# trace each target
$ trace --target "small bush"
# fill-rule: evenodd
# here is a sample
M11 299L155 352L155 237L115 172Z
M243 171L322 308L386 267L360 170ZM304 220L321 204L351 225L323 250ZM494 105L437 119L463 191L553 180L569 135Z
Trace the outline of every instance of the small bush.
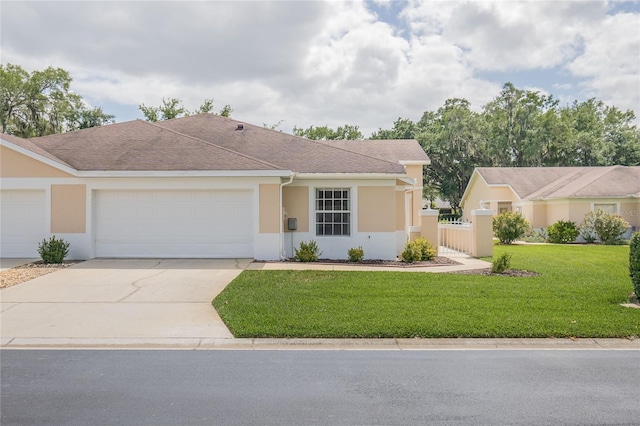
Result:
M417 237L413 242L413 244L417 245L420 250L421 256L420 260L427 261L431 260L436 257L437 253L437 249L427 240L423 237Z
M64 258L68 255L70 243L67 242L62 239L58 239L53 235L49 240L44 239L38 246L38 252L44 264L58 264L63 263Z
M597 236L601 243L608 245L617 244L621 242L623 233L631 226L619 215L599 209L594 212L590 212L586 214L582 224L580 234L588 242L594 242Z
M406 263L413 263L417 261L420 261L422 257L422 253L421 248L417 245L410 241L406 245L400 256L401 260Z
M537 230L535 229L531 229L526 232L524 237L521 238L521 240L531 243L542 243L547 242L548 238L546 231L542 228Z
M595 229L595 213L591 212L586 214L582 222L579 227L579 234L586 243L594 243L597 239L597 235Z
M510 268L510 264L512 255L509 253L504 253L496 259L492 261L491 268L491 273L501 274Z
M403 251L400 256L402 261L408 263L413 263L417 261L425 261L432 260L437 254L437 250L429 241L422 237L419 237L414 240L407 242Z
M631 279L636 297L640 300L640 232L635 232L632 237L630 243L629 268Z
M354 263L361 262L364 258L364 252L363 248L360 246L356 248L350 248L348 251L348 258L350 262L356 262Z
M562 244L566 244L571 243L575 241L579 234L579 230L575 222L571 221L567 221L559 220L547 228L548 242L553 243Z
M295 249L295 260L302 262L316 262L322 253L319 249L317 244L314 240L310 240L309 243L302 241L300 244L300 249Z
M511 212L504 212L493 218L493 228L494 234L502 244L509 244L525 235L529 228L529 223L520 214Z

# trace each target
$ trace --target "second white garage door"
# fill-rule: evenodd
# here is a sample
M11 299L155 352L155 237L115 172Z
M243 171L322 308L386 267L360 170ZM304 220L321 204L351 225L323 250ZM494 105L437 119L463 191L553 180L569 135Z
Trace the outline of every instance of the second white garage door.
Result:
M44 191L15 190L0 190L0 257L27 257L39 258L38 245L43 239L48 237L46 215L46 200Z
M253 257L253 191L149 191L127 190L109 191L96 191L94 198L94 205L96 233L96 257L203 257L212 258Z

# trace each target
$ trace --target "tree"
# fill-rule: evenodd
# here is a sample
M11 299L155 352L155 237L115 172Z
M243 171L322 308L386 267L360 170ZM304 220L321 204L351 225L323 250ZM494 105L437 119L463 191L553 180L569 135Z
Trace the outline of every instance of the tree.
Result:
M34 137L97 126L113 122L114 116L103 112L101 108L88 109L81 96L72 92L70 88L71 78L68 72L63 69L49 67L42 71L37 70L29 73L18 65L8 64L6 66L0 65L0 124L2 133L8 133L23 137Z
M327 126L320 126L316 127L312 126L306 129L294 127L293 132L294 135L313 140L349 140L364 139L364 135L360 132L359 127L347 124L343 126L338 126L335 130L330 128Z
M399 117L394 123L393 129L384 129L380 128L377 132L372 133L370 139L384 140L389 139L414 139L420 130L418 124L409 119L406 119Z
M158 106L147 106L143 104L139 104L139 108L147 121L155 122L165 120L192 115L192 113L185 108L179 98L162 98L162 104ZM213 108L213 99L206 98L200 107L193 112L193 114L212 113ZM215 115L219 115L228 118L233 110L229 105L225 105L218 114L213 113Z
M484 107L484 115L489 126L487 135L492 142L489 146L489 151L494 166L514 166L518 167L542 165L543 159L541 154L544 140L539 133L541 118L545 111L555 108L557 103L552 97L548 97L535 92L518 89L511 83L506 83L498 96Z
M436 112L425 112L420 121L416 124L421 130L416 138L432 161L424 170L426 185L436 188L443 199L449 202L454 209L458 206L474 168L488 163L486 156L486 149L487 141L484 135L483 123L479 115L471 111L469 102L465 99L447 99L444 106Z

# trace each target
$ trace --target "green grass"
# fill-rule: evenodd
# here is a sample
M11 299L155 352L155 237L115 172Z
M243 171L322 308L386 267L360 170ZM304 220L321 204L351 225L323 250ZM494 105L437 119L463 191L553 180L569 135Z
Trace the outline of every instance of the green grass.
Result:
M640 310L621 307L633 290L628 271L629 246L542 245L538 246L495 246L494 257L506 251L513 254L511 268L540 272L536 278L397 272L273 271L245 271L224 290L213 302L221 317L236 337L462 337L621 337L640 336Z

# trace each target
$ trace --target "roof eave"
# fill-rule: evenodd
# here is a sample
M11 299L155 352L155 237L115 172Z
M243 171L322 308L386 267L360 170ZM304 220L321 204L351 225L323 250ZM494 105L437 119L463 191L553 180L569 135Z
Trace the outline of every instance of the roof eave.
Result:
M83 171L77 172L77 177L98 178L112 177L119 178L157 177L290 177L294 172L287 170L183 170L161 171L106 171L93 170L89 171Z
M326 180L331 179L337 180L358 179L391 179L395 180L407 178L406 174L392 173L296 173L296 178L301 179L322 179Z
M426 160L400 160L399 163L404 166L405 165L430 165L431 163L430 159Z

